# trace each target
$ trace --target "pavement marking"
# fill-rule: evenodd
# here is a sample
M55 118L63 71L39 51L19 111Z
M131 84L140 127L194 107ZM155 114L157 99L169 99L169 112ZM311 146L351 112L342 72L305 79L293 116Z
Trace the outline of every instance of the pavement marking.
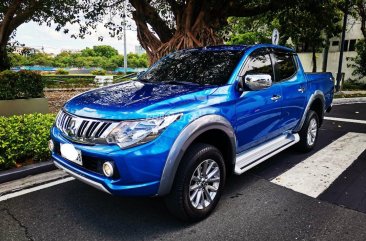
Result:
M72 177L68 177L63 179L62 179L44 184L30 188L21 190L16 192L10 193L3 196L0 196L0 202L3 201L16 197L29 193L33 192L50 187L64 183L75 180L76 179Z
M349 119L344 118L328 117L324 117L325 120L330 120L344 122L357 123L362 124L366 124L366 120Z
M366 149L366 134L349 132L327 146L293 167L287 171L273 179L271 182L315 198L319 196L322 192L328 188L334 180L346 170Z
M49 183L53 181L59 180L63 178L69 177L69 175L63 171L58 169L56 170L55 170L39 174L30 176L16 180L0 184L0 196L26 189L44 184Z

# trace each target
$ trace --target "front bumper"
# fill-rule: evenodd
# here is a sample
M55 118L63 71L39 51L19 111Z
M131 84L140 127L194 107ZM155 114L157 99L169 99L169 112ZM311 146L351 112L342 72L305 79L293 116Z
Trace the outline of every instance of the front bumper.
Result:
M121 150L117 145L98 145L90 146L81 144L73 143L66 139L56 127L51 128L51 138L54 142L56 147L52 153L52 157L56 166L64 170L74 177L98 189L113 195L124 196L155 196L158 192L161 177L165 162L174 139L171 135L162 135L152 142L125 150ZM74 145L76 149L81 151L83 159L83 166L78 165L63 158L57 150L57 147L62 143L70 143ZM101 162L106 161L113 162L118 174L110 179L101 173L88 167L96 160Z

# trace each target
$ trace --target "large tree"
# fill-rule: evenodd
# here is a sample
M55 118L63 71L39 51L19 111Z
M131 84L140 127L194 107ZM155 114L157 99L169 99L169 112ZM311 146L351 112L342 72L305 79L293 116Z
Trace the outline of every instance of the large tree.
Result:
M291 5L292 1L282 0L269 0L265 1L251 0L242 1L238 0L196 0L178 1L172 0L160 1L160 4L165 3L165 9L159 9L158 1L152 1L130 0L131 4L134 8L132 15L136 23L138 36L140 42L147 52L153 62L172 50L200 46L220 44L223 43L223 38L216 33L224 26L227 25L227 20L229 16L253 16L264 12L273 11L281 8L287 4ZM150 32L150 26L154 33Z
M201 46L223 44L223 39L218 33L223 27L227 25L227 20L229 16L254 16L264 12L274 11L285 6L290 6L294 4L294 0L128 0L127 14L134 20L138 38L142 46L147 52L150 62L154 62L171 51L179 49ZM99 0L85 15L87 20L84 26L88 26L92 22L104 21L104 25L111 30L112 35L121 33L123 23L117 20L117 16L123 17L124 0ZM107 21L102 16L111 16Z

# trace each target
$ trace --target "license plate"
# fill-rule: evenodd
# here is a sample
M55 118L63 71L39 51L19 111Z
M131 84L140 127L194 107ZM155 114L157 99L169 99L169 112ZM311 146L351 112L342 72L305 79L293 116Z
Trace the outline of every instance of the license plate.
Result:
M67 143L65 144L61 144L60 147L61 156L66 159L79 165L82 165L82 156L81 151L76 149L72 144Z

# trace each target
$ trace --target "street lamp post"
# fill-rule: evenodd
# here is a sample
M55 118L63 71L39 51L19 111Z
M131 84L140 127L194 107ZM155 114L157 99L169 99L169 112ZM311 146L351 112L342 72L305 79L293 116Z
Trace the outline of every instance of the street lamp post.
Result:
M124 41L124 73L126 76L127 72L127 58L126 41L126 24L127 26L126 17L126 12L127 4L127 0L125 0L124 3L124 21L123 19L124 23L123 31Z
M347 23L348 12L349 4L349 0L346 0L345 5L344 15L343 22L342 33L340 51L339 63L338 67L337 78L336 91L338 92L340 89L340 84L342 77L342 68L343 60L344 46L345 38Z

